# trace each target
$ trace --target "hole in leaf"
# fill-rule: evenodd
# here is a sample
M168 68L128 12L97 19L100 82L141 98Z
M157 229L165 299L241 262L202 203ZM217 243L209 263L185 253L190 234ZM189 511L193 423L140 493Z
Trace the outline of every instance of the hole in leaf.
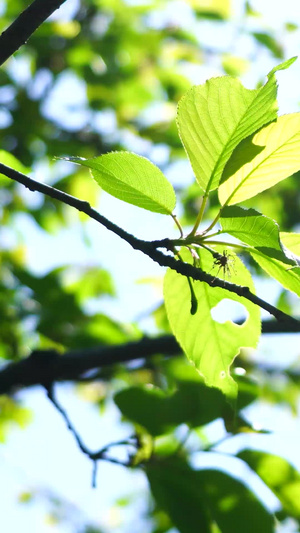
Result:
M248 317L248 313L245 307L241 304L232 300L225 298L218 303L215 307L211 309L211 316L215 321L220 323L224 323L229 320L239 325L243 325Z

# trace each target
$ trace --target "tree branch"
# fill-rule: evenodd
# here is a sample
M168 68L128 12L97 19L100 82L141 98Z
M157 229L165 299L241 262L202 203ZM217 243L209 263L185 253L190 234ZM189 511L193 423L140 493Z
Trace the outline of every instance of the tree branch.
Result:
M116 364L129 362L139 359L146 359L157 354L168 356L176 356L182 354L182 350L173 335L165 335L154 338L144 338L138 341L112 346L103 346L87 349L69 351L62 355L54 350L36 350L27 358L17 362L10 363L0 370L0 394L10 394L21 388L25 388L41 384L47 388L51 383L62 381L78 381L83 374L93 370L102 369L106 367L112 367ZM294 324L290 325L285 322L263 321L262 328L262 333L290 333L299 332L299 328L294 328Z
M8 394L21 387L28 387L39 384L46 386L56 381L73 381L80 377L82 374L92 370L109 366L119 363L126 362L149 357L155 354L161 353L167 355L176 355L182 353L181 349L173 336L165 336L152 339L150 338L144 338L138 341L120 345L95 347L91 349L74 350L61 355L54 350L47 350L33 351L29 357L23 360L9 364L0 371L0 394Z
M26 43L29 38L44 21L67 0L34 0L34 2L20 14L17 18L0 36L0 66L19 49L22 45Z
M72 434L80 450L93 462L92 487L95 488L96 484L97 464L99 460L104 460L124 466L130 466L130 456L127 462L123 462L119 460L106 455L110 448L117 446L130 446L137 448L139 444L138 439L134 436L129 438L129 439L109 444L97 451L93 452L87 448L71 421L66 411L59 403L55 395L53 383L46 387L48 398L63 418L68 428Z
M89 203L78 199L72 196L50 186L36 181L21 173L1 163L0 164L0 172L9 178L22 184L32 191L37 191L50 197L66 204L84 213L130 244L135 249L141 251L161 266L168 267L180 274L193 279L204 282L214 288L219 287L245 298L268 312L275 317L278 321L287 322L294 325L300 332L300 321L283 312L252 293L248 287L237 285L217 278L190 264L179 261L173 257L162 253L158 248L163 247L165 242L169 242L169 240L156 241L152 242L139 239L130 234L107 219L91 207Z

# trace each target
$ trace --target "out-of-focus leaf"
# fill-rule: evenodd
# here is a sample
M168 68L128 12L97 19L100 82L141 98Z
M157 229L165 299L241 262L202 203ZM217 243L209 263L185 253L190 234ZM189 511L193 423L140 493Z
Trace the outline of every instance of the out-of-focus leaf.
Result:
M183 423L187 424L191 427L196 427L204 425L224 415L227 408L227 404L225 398L219 390L207 387L202 382L185 382L179 383L177 391L171 395L165 393L159 389L131 387L120 392L115 396L115 402L123 414L129 419L145 428L153 436L161 435L166 432Z
M191 469L188 465L181 461L174 459L165 461L153 461L147 465L147 474L153 495L157 502L169 515L177 529L182 533L211 532L211 522L216 522L222 533L251 533L255 531L259 533L273 533L275 529L274 518L267 510L251 490L242 483L227 474L217 470L204 470L196 471Z
M249 62L244 58L236 56L229 54L224 54L222 60L222 65L225 72L227 74L231 76L240 76L246 72L249 68Z
M282 44L272 36L272 34L265 32L253 32L252 34L257 41L261 44L265 46L271 52L273 56L279 59L283 59L284 55L283 48Z
M226 19L230 17L231 11L231 0L187 0L191 5L196 12L200 15L208 18L219 19Z
M246 449L238 453L238 457L247 463L261 478L264 482L274 493L280 501L284 509L288 515L292 516L298 520L300 519L300 473L285 459L276 455L260 451Z
M23 429L26 427L31 420L31 411L28 409L20 405L12 399L6 396L0 396L0 442L5 442L9 429L14 425L16 425Z
M211 514L219 527L222 533L252 533L255 531L258 533L274 533L275 529L275 522L273 516L251 490L240 481L223 472L216 470L203 470L197 472L198 481L201 485L204 492L203 496L206 501Z
M26 174L29 172L29 169L25 166L12 154L4 150L0 150L0 163L12 168L17 171ZM8 178L4 175L0 173L0 185L3 186L11 185L12 184L12 180Z
M209 512L203 497L200 484L197 479L197 473L191 470L187 464L175 461L160 461L148 463L146 470L152 493L159 507L166 511L176 528L182 533L211 533Z
M81 268L72 270L71 273L71 281L66 283L68 292L76 294L76 296L79 302L83 302L87 299L92 298L97 298L102 295L106 295L115 296L115 287L111 275L107 270L95 267L91 267L86 269Z

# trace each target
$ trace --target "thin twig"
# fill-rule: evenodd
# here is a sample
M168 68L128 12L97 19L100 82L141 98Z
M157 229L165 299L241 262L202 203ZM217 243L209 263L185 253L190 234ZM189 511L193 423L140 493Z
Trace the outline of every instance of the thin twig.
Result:
M129 442L132 440L132 436L129 440L124 440L107 445L96 452L90 451L83 442L80 436L75 428L72 423L65 409L61 406L56 397L54 391L54 384L52 383L46 386L47 395L49 399L54 406L63 418L68 428L75 439L78 446L82 453L89 457L93 463L92 480L92 487L95 488L96 486L97 463L99 460L103 460L124 466L129 466L131 461L123 462L117 459L107 456L106 453L111 447L128 445L133 446L137 443L136 438L134 442Z
M23 11L17 18L0 36L0 66L18 50L21 46L25 44L30 37L43 22L67 0L34 0L34 2Z
M204 282L214 288L219 287L245 298L268 312L280 321L296 324L300 326L300 322L252 293L248 287L237 285L217 278L190 264L179 261L174 258L159 251L158 248L162 247L164 242L169 240L151 242L138 239L107 219L91 207L89 203L78 199L48 185L40 183L17 171L0 163L0 172L11 179L20 183L32 191L37 191L66 204L84 213L123 239L135 249L141 251L161 266L169 267L184 276L192 278L196 280Z

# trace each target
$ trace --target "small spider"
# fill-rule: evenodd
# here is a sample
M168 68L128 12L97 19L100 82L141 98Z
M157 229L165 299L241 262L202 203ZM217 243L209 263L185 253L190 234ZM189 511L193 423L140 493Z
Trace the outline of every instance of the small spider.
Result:
M221 269L223 272L223 279L224 277L224 280L226 275L231 276L231 271L233 270L234 272L234 264L235 260L233 255L225 249L222 254L215 252L213 255L214 259L214 263L213 268L218 266L218 270L216 276L217 278Z

